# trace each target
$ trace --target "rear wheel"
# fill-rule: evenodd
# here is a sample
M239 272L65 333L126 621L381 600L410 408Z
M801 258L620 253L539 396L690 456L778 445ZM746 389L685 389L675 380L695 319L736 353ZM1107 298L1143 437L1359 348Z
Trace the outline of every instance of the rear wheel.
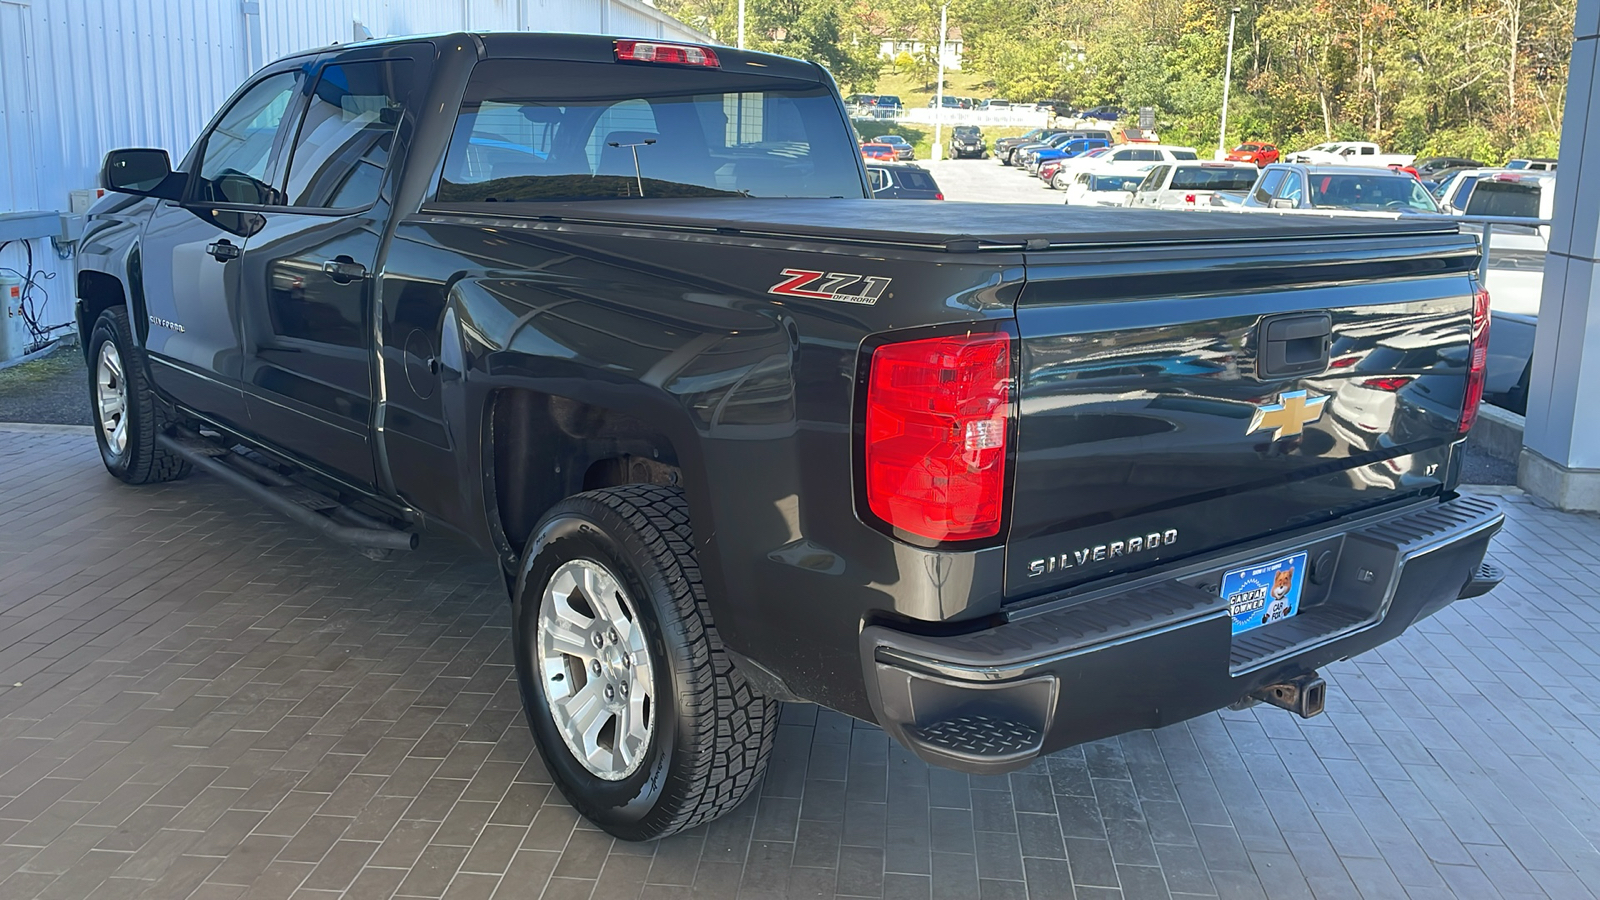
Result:
M556 785L579 812L613 835L628 840L654 840L711 820L736 807L763 773L775 731L779 705L758 694L727 657L709 613L681 490L661 486L632 485L579 494L562 502L545 515L528 544L514 592L514 643L519 684L530 729Z
M133 341L125 308L115 307L102 312L92 329L88 345L89 385L96 437L104 464L110 473L128 484L156 483L178 479L188 474L190 466L186 460L156 445L156 437L167 425L162 407L157 403L145 374L142 353Z
M1065 190L1068 185L1066 179L1064 179L1062 173L1058 172L1051 178L1050 186L1056 190Z

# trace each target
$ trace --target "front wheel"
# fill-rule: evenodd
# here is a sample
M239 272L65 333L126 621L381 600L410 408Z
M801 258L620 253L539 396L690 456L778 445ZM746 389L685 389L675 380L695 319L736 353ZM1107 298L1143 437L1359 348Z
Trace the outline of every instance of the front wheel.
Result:
M530 730L556 785L580 813L616 837L637 841L661 838L716 818L737 806L763 773L772 746L779 706L756 692L725 653L707 604L682 491L664 486L632 485L583 493L564 500L547 513L529 541L514 592L514 645L519 685Z
M90 397L97 441L105 468L114 476L129 484L159 483L187 476L191 466L184 458L156 445L156 437L167 425L145 374L141 352L133 341L126 310L114 307L101 313L90 334L88 352Z

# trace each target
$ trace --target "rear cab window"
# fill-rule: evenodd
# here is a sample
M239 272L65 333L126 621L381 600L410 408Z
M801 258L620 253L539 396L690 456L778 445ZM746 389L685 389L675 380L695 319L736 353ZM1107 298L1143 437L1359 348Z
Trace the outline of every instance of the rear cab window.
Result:
M863 197L857 145L826 84L705 69L526 59L489 59L475 67L459 111L435 196L438 202L572 201L635 198L731 197Z
M1170 190L1231 191L1248 191L1256 181L1256 171L1249 169L1231 167L1181 166L1174 172L1170 186Z
M1479 181L1470 194L1465 211L1466 215L1516 217L1540 219L1541 188L1537 182L1503 181L1490 178Z

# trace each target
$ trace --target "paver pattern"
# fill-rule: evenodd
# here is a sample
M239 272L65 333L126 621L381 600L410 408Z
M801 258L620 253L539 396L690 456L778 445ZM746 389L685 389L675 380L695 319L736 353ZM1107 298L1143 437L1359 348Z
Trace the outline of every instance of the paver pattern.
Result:
M973 777L925 766L871 727L810 706L789 706L761 794L725 819L657 844L622 844L582 822L552 787L524 726L511 667L504 588L494 568L461 543L432 535L420 551L378 563L313 537L205 476L155 488L127 488L103 473L90 435L0 429L0 899L543 898L980 898L987 900L1198 897L1579 898L1600 895L1600 520L1546 510L1514 493L1503 498L1511 519L1493 557L1513 574L1493 595L1455 605L1380 651L1329 668L1328 713L1308 722L1270 708L1214 715L1061 753L1008 777Z

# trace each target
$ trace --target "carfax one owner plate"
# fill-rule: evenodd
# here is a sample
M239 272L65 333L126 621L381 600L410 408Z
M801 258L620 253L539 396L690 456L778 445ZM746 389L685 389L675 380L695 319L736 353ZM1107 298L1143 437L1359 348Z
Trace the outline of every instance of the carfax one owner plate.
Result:
M1220 592L1228 604L1232 620L1232 632L1236 634L1291 617L1298 612L1308 556L1305 551L1272 561L1232 570L1224 574Z

